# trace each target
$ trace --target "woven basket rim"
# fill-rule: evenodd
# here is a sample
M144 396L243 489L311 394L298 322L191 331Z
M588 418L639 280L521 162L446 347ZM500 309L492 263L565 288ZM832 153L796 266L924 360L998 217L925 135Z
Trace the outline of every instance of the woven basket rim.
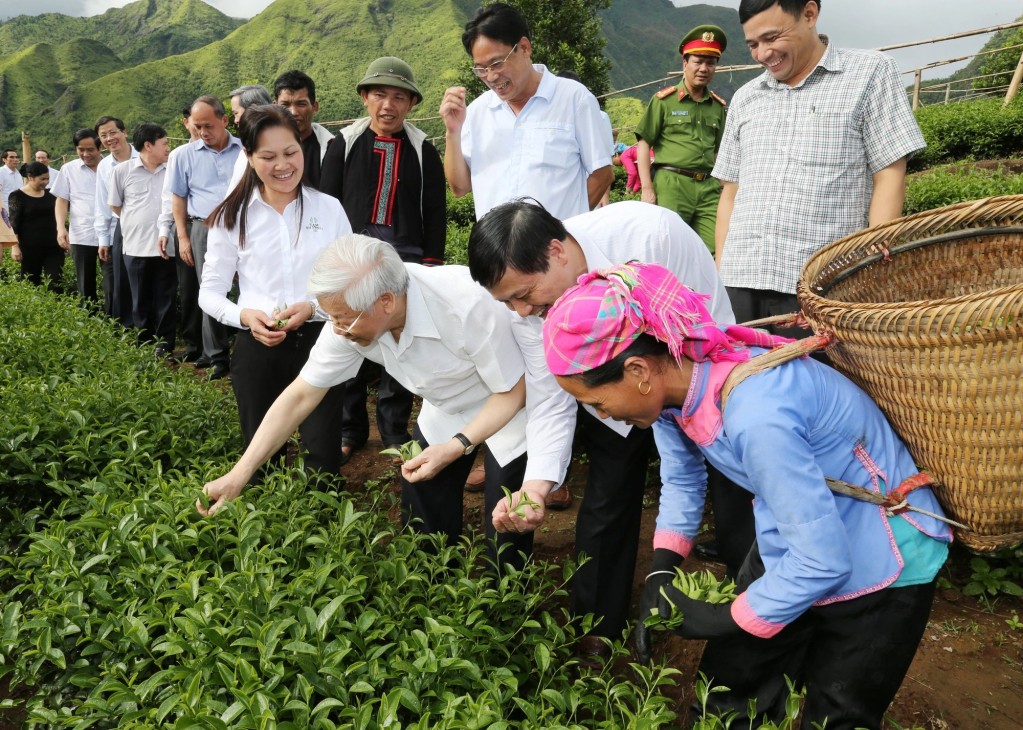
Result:
M829 306L865 312L886 312L895 315L919 313L922 308L939 314L943 308L955 309L965 304L986 302L1003 298L1012 299L1017 293L1023 298L1023 282L950 297L894 302L853 302L830 298L816 292L813 288L823 272L842 256L849 257L842 268L855 265L866 256L874 254L890 245L918 240L948 229L957 222L974 224L965 228L981 234L987 229L982 224L994 222L1023 224L1023 195L994 197L921 212L853 233L826 246L811 257L804 266L797 284L797 295L805 310L809 304L815 309ZM987 217L988 212L999 213L1007 218Z

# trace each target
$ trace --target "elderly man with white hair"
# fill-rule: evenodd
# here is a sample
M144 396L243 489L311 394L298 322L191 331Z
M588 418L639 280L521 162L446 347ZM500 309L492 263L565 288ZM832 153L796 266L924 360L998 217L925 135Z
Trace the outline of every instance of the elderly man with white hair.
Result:
M516 491L521 483L525 465L525 367L511 327L517 326L511 312L473 281L465 266L428 267L403 262L390 244L363 235L344 235L321 252L310 274L309 289L332 326L324 328L298 378L274 402L240 460L227 474L205 485L204 491L215 502L207 509L197 502L200 513L212 514L228 500L236 498L259 467L282 446L330 387L353 377L366 358L378 363L406 388L424 399L413 435L425 451L401 465L402 513L406 522L418 519L417 530L444 535L452 545L462 530L462 489L473 462L475 447L484 441L488 444L484 519L488 539L495 535L490 516L502 495L502 485ZM521 553L528 555L533 545L530 533L497 535L497 545L510 544L501 561L521 565Z

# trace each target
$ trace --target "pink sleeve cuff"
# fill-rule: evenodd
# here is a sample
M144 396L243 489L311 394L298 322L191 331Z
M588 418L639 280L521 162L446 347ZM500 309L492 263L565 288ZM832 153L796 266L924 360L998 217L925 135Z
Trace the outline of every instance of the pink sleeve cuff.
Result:
M664 548L670 550L683 556L683 558L688 558L693 546L693 539L680 533L668 530L656 530L654 535L653 546L654 549Z
M749 604L746 592L742 593L731 606L731 616L744 631L760 638L771 638L782 630L787 624L769 622L757 616Z

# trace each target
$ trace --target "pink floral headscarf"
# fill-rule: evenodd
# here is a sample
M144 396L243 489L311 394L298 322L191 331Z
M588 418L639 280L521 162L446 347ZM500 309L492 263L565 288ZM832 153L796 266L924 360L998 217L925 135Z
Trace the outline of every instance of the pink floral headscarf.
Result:
M659 264L630 263L584 274L573 288L568 289L548 311L543 328L544 349L548 366L553 374L566 376L592 370L611 360L629 347L640 334L646 333L665 343L676 361L685 357L698 362L745 362L751 357L750 347L770 348L792 341L756 329L735 325L717 325L702 302L710 298L686 287L669 271Z

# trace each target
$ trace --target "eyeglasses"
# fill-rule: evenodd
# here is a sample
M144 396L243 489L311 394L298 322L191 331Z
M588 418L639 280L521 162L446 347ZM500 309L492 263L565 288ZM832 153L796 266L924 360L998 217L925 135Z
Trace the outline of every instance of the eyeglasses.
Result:
M495 72L499 72L503 66L514 52L518 49L518 44L516 43L504 58L495 62L488 66L473 66L472 71L477 77L482 78L489 76L490 73Z
M331 316L321 309L318 313L331 325L335 333L344 336L350 335L352 330L365 312L364 311L360 312L352 322L346 327L341 326L336 323Z

